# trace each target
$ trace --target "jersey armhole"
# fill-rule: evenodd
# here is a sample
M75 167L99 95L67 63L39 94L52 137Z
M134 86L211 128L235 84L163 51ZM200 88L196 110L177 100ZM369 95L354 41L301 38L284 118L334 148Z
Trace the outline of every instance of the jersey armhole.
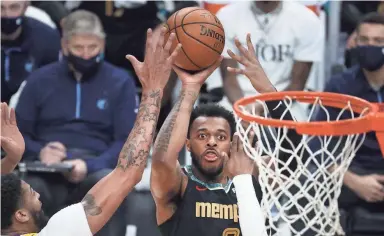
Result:
M179 197L182 199L184 197L185 193L187 190L188 183L189 181L188 182L189 179L186 173L185 172L184 168L181 169L181 175L182 173L181 179L179 193Z

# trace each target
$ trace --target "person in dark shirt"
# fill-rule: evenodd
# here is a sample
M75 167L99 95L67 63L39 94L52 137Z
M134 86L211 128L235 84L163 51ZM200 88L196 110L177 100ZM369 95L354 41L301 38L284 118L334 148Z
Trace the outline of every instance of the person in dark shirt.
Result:
M81 9L90 11L96 14L100 19L104 27L107 36L106 43L106 51L105 56L106 60L114 65L127 69L134 77L138 88L142 87L141 86L131 64L125 58L125 54L128 53L135 56L141 61L144 57L146 30L151 27L154 31L154 35L158 35L162 25L171 14L185 7L198 6L197 1L167 1L168 4L174 6L167 8L164 1L115 1L67 1L67 7L71 9ZM158 131L172 107L172 98L173 90L176 84L177 78L176 73L171 73L171 78L168 83L164 94L160 116L157 129Z
M1 63L1 101L8 103L12 95L17 92L21 84L28 76L31 72L45 65L58 60L60 49L60 36L58 31L39 21L25 16L24 14L28 6L28 1L1 1Z
M19 126L26 142L25 161L40 161L48 165L63 162L73 165L72 171L67 174L42 174L38 175L28 174L26 181L41 194L42 201L47 208L46 212L51 215L65 205L79 201L89 189L101 179L110 173L127 136L132 128L136 117L138 103L136 89L133 78L125 71L110 64L103 60L103 56L105 41L105 35L100 21L96 15L87 11L79 10L66 17L63 26L62 48L64 59L44 67L31 74L20 96L19 102L16 107L16 113ZM125 226L123 205L99 235L124 235Z
M331 92L345 94L355 96L366 100L373 103L383 103L384 95L384 16L377 13L370 13L364 17L357 27L356 47L359 63L341 74L336 75L326 84L325 92ZM374 132L371 132L366 135L363 145L358 149L344 178L344 183L339 200L339 206L347 211L357 205L363 206L372 211L384 211L384 160L376 137ZM328 108L329 116L329 120L336 120L340 113L340 109L332 108ZM327 120L327 116L325 112L320 110L317 114L315 120L322 121ZM321 144L315 141L310 144L313 150L318 150ZM340 119L344 119L351 118L349 112L344 112Z

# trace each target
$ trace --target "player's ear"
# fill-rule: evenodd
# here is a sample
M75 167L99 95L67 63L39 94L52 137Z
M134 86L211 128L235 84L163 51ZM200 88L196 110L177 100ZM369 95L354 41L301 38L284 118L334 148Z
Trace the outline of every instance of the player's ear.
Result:
M30 213L27 210L22 208L22 209L17 210L14 215L16 221L20 223L25 223L29 221L31 216L30 217Z
M185 144L188 151L189 153L190 151L190 141L191 140L187 139Z

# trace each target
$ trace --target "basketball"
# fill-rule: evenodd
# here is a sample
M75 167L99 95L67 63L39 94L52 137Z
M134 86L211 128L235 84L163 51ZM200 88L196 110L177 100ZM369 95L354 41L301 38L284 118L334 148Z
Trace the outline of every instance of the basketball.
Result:
M180 10L171 15L167 21L166 26L168 30L165 36L165 44L169 36L172 32L175 33L176 38L173 43L171 50L172 52L179 42L182 46L182 48L175 61L175 65L178 67L188 71L200 71L212 65L220 56L223 50L225 42L225 36L223 26L217 17L205 9L196 7L188 7Z

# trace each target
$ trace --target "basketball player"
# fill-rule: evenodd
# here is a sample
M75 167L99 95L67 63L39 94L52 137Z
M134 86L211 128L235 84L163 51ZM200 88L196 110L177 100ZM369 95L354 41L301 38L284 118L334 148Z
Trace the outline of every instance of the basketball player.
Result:
M20 235L32 233L42 236L62 235L66 236L75 235L84 236L96 234L107 222L127 195L141 179L149 152L158 118L163 94L163 90L169 78L174 60L180 49L179 45L170 56L170 49L174 35L168 39L167 43L163 48L164 36L166 31L164 27L157 43L152 42L152 31L148 29L146 48L146 54L144 62L140 62L134 57L130 55L126 57L133 65L143 87L143 95L136 121L134 127L127 140L120 154L116 168L91 189L80 203L72 205L58 212L47 222L42 211L39 196L29 185L12 174L2 175L1 199L2 209L1 233L8 235Z
M218 63L202 72L192 75L175 67L174 69L182 81L182 88L181 95L160 131L157 137L152 158L151 189L156 205L157 222L163 235L174 236L235 235L263 235L256 230L264 227L264 219L257 222L258 216L244 217L237 214L247 213L246 209L238 209L239 206L252 208L258 201L247 204L240 204L236 194L238 189L231 184L237 179L241 181L240 177L251 179L251 175L257 175L258 169L239 147L242 146L235 135L231 145L231 138L235 131L235 120L232 113L217 105L201 105L193 110L193 106L203 83L218 65ZM238 39L234 41L242 55L236 55L231 51L227 52L232 58L246 67L242 69L236 68L227 68L230 72L242 74L247 76L256 90L261 93L277 91L268 79L256 58L249 34L247 40L248 50L241 45ZM178 153L182 150L184 143L192 155L192 165L182 169L178 161ZM244 226L252 224L258 226L245 234ZM280 113L271 115L281 118L281 109L275 109ZM254 190L252 193L246 192L247 196L255 195ZM231 164L234 160L241 164L235 165ZM283 118L292 119L289 114ZM272 104L273 108L277 105L270 103L268 107ZM240 229L239 220L242 224Z

